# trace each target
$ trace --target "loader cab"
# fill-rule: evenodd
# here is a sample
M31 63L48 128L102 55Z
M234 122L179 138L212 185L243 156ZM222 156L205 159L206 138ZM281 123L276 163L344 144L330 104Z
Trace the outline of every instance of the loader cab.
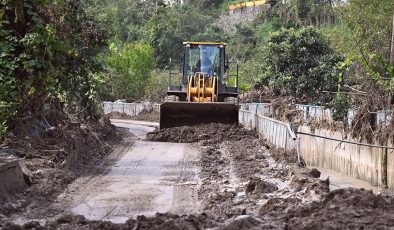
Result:
M215 76L222 77L224 74L224 62L223 62L225 54L224 51L224 45L218 45L196 44L186 44L185 48L185 54L183 63L184 63L183 77L183 81L187 83L187 79L192 75L199 73L208 74L209 77Z

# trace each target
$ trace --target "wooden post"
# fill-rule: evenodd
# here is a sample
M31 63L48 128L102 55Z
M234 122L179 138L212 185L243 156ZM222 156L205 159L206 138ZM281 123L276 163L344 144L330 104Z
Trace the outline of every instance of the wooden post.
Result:
M393 15L393 22L392 37L391 48L390 63L392 65L394 65L394 13Z

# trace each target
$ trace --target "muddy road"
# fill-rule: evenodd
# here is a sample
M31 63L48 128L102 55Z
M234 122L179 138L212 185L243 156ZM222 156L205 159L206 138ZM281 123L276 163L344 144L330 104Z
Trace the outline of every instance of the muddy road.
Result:
M299 167L295 162L295 153L273 149L270 145L261 140L252 132L237 126L213 124L195 127L182 127L156 131L154 123L112 120L113 123L125 130L129 134L108 158L105 168L98 173L94 171L88 176L81 177L69 185L50 206L49 211L43 211L33 214L19 214L18 218L10 218L14 224L3 225L4 229L32 228L39 227L46 229L235 229L305 229L382 228L394 226L394 198L388 195L376 195L364 189L338 189L330 192L330 179L324 179L318 170Z
M148 217L153 216L158 212L163 213L184 214L199 213L200 209L196 188L199 173L197 165L199 151L190 144L155 142L149 142L142 140L136 140L131 148L125 149L116 163L108 171L105 175L100 175L89 178L81 178L70 185L64 193L59 196L59 205L66 208L72 214L81 215L90 220L104 220L116 223L124 223L130 218L134 218L141 214ZM142 126L137 123L123 122L112 122L117 126L127 129L138 138L143 139L147 133L153 131L153 127Z

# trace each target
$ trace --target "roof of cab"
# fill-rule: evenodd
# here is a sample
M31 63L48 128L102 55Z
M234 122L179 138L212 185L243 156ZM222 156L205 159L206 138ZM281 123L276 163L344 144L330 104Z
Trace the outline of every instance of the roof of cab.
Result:
M195 42L187 41L182 43L185 45L187 44L196 45L226 45L226 43L222 42Z

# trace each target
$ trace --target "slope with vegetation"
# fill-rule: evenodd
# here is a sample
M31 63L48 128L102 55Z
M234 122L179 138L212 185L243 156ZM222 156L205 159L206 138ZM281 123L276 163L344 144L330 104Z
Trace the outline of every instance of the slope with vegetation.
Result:
M273 96L292 96L297 103L311 103L332 106L339 113L338 119L343 119L349 105L371 112L390 107L394 69L389 62L394 3L390 0L378 1L350 0L346 2L339 1L293 0L286 1L270 0L254 21L236 25L232 32L224 32L217 21L221 14L227 14L228 5L240 1L214 0L192 0L182 5L174 4L170 6L161 0L136 1L132 0L80 1L74 0L65 2L54 0L35 1L33 0L2 1L0 32L2 53L0 58L2 90L0 94L0 131L14 128L13 119L32 113L36 114L49 113L48 106L56 107L81 117L95 117L98 100L113 100L124 98L134 101L145 99L159 102L165 94L167 86L167 75L170 57L176 68L179 61L182 42L188 40L211 41L224 41L228 43L229 56L241 62L240 92L255 91L261 96L253 100L268 100ZM362 119L373 119L364 114Z

